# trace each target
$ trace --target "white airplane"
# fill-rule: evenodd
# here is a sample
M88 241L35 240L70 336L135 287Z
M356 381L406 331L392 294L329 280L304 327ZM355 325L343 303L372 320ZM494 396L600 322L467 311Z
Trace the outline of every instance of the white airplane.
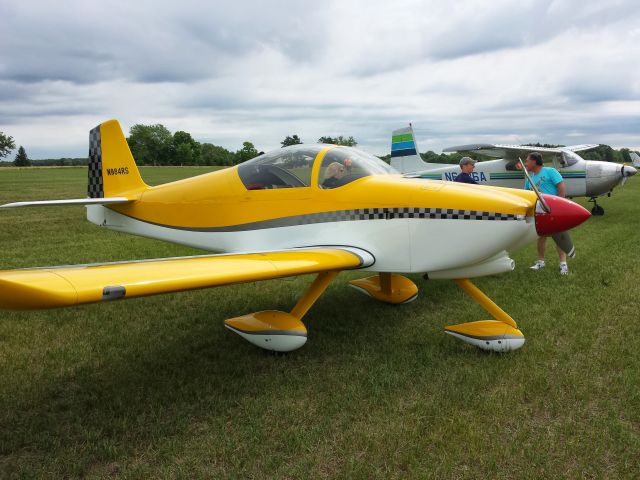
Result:
M604 210L597 202L597 196L610 195L614 187L625 184L629 177L636 174L636 168L616 163L583 159L576 153L598 147L598 144L581 145L553 148L499 144L471 144L446 148L442 152L458 152L468 154L481 154L497 159L478 162L472 176L479 184L515 188L524 188L524 173L516 168L518 157L525 158L529 152L536 151L542 153L545 162L551 162L564 178L567 190L566 196L570 198L586 196L594 203L592 215L604 215ZM460 172L460 167L456 164L427 163L420 157L411 124L410 126L393 131L391 150L391 166L410 177L453 181Z
M225 320L225 326L245 339L267 350L290 351L301 347L308 338L302 318L341 270L362 269L374 274L349 282L355 288L384 303L401 304L415 299L419 289L410 279L396 273L426 273L430 279L451 279L495 318L447 326L445 332L480 348L497 351L516 350L525 340L515 321L470 282L471 278L511 271L515 267L509 253L537 240L539 235L550 235L569 256L575 251L566 231L587 220L590 212L567 199L527 191L404 178L378 158L352 148L318 144L280 148L233 167L150 188L143 182L118 122L111 119L90 131L88 198L18 202L1 206L5 208L45 205L87 205L87 220L104 228L200 248L217 254L178 258L0 271L0 309L44 309L107 301L246 282L309 274L318 276L290 312L267 310Z
M630 159L631 157L633 167L638 168L640 168L640 157L637 153L633 152L630 152Z

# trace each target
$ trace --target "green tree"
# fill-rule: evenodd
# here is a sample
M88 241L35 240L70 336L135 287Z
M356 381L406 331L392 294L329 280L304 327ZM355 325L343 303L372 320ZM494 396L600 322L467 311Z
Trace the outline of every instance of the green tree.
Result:
M28 158L24 148L20 146L17 153L14 161L14 165L19 167L30 166L31 164L30 160Z
M202 165L210 165L229 166L234 164L234 153L222 147L208 143L201 144L200 160Z
M301 144L303 143L296 133L292 136L287 136L281 143L282 147L283 147L294 145Z
M0 131L0 158L6 157L15 148L15 144L13 138L4 134Z
M167 128L160 124L152 125L147 125L137 124L130 128L130 135L127 140L132 153L137 163L141 165L164 165L171 164L175 156L175 151L172 134Z
M258 156L258 152L253 144L249 141L245 141L242 148L236 152L235 157L235 162L240 163L249 160Z
M420 154L420 156L425 162L432 163L458 164L460 160L464 155L460 153L445 154L445 153L438 154L432 151L428 151Z
M357 145L358 143L353 136L345 137L341 135L337 137L323 136L318 139L318 143L325 143L353 147Z
M627 163L631 163L632 161L630 155L630 149L626 148L623 148L619 151L622 162Z
M173 136L173 145L175 154L173 158L170 159L170 163L174 165L195 165L200 163L200 159L201 147L200 143L193 139L190 133L182 131L176 131Z

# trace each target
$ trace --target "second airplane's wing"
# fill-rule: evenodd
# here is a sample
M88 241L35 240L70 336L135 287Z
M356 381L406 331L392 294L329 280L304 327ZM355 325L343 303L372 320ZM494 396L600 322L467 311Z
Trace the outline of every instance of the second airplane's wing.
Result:
M502 158L512 161L517 161L518 157L524 158L529 152L536 151L544 154L543 158L545 162L551 162L554 158L562 156L562 148L543 147L522 145L500 144L470 144L465 145L450 147L443 150L443 152L456 152L468 155L478 154L493 158Z
M599 144L586 144L582 145L567 146L566 149L570 150L574 152L579 152L588 150L593 149L599 147Z
M375 259L367 252L352 247L320 247L258 253L195 256L103 264L51 267L0 271L0 308L18 310L54 308L119 299L123 299L239 283L279 278L327 271L363 268L372 265Z
M568 150L574 152L579 152L589 150L598 147L598 144L588 144L563 147L547 147L526 145L504 144L479 144L472 144L449 147L444 149L443 152L456 152L464 154L478 154L494 158L502 158L510 160L517 160L518 156L524 158L529 152L536 151L545 154L543 157L545 162L550 162L553 158L561 156L563 150Z

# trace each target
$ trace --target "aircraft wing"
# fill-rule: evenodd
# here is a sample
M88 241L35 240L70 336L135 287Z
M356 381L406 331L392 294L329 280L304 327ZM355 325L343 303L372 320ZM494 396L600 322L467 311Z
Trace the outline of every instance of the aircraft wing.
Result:
M545 162L549 162L555 157L560 156L563 150L569 150L573 152L579 152L595 148L599 146L598 144L588 144L563 147L544 147L523 145L507 144L470 144L450 147L444 149L443 152L456 152L464 154L471 154L475 153L495 158L502 158L510 160L515 160L519 157L524 158L529 152L536 151L544 154L543 158Z
M584 151L592 149L599 147L599 144L586 144L582 145L578 145L570 146L566 147L566 149L576 152Z
M470 144L445 148L442 152L456 152L464 154L470 154L474 153L496 158L516 158L525 155L529 152L536 151L543 153L561 154L561 148L555 148L528 146L522 145L500 144Z
M327 271L363 268L372 265L374 260L371 254L360 249L348 247L319 247L291 250L223 255L210 255L85 265L49 267L0 271L0 308L16 310L44 309L119 299L124 299L180 291L293 276Z

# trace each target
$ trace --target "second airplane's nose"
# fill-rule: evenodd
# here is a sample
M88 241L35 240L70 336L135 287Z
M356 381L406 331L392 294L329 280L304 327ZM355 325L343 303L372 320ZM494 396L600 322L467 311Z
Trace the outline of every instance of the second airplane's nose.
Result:
M538 235L543 236L551 235L569 230L579 225L585 221L591 216L590 212L577 203L561 197L544 194L542 195L549 208L549 213L543 212L536 212L535 217L535 224Z

